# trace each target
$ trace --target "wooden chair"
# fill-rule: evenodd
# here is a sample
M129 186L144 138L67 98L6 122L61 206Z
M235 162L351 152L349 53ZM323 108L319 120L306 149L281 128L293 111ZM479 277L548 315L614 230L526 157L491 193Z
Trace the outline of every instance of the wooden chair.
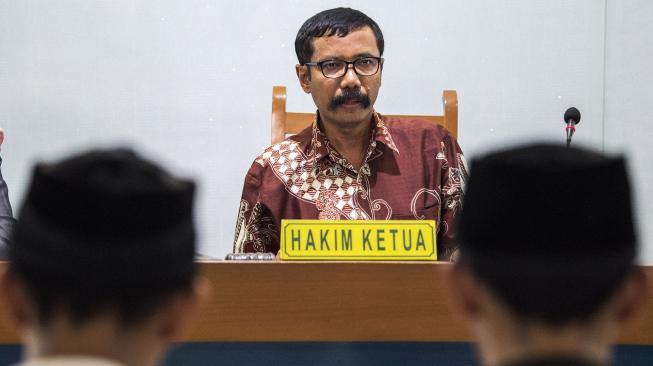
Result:
M315 117L315 113L286 112L286 86L274 86L272 96L271 144L275 144L282 141L288 135L297 134L311 124ZM388 116L423 119L444 126L456 139L458 128L458 103L457 92L454 90L444 90L442 97L444 116L428 115L388 115Z

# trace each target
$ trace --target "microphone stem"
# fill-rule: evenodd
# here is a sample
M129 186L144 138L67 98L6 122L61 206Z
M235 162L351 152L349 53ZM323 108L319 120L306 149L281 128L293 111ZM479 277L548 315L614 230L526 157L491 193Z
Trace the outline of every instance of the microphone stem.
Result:
M566 147L569 148L570 146L572 137L575 131L575 124L573 120L571 120L567 123L566 132L566 138L567 136L566 143L567 141Z

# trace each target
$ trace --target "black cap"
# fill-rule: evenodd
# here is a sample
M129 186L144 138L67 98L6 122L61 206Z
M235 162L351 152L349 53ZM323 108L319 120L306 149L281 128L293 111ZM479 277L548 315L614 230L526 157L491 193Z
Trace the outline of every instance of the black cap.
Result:
M552 258L595 257L617 255L632 258L637 250L629 184L623 157L610 158L591 151L554 145L538 144L496 152L472 161L470 175L462 211L457 224L462 256L493 258L505 256L510 257L535 257L545 260Z
M194 182L175 178L156 165L125 149L90 151L53 164L37 164L33 171L31 183L18 217L9 254L11 263L21 274L34 280L60 287L81 287L134 289L166 283L171 286L194 275L195 231L193 221L193 199L195 188Z

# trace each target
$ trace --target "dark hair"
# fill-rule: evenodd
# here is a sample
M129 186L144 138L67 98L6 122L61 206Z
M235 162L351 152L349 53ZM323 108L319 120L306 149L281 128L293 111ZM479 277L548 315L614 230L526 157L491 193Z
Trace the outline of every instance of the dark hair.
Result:
M195 251L195 233L192 215L195 186L193 182L174 178L161 168L127 149L93 151L69 158L55 164L38 164L34 169L30 186L20 211L9 249L10 269L25 286L30 299L36 308L38 324L47 325L55 314L65 314L73 323L80 324L104 313L116 314L125 327L137 325L149 318L153 311L177 293L189 290L196 275L196 266L193 260Z
M313 46L313 38L324 37L329 37L335 35L339 37L345 37L351 32L367 26L373 31L381 57L384 51L384 41L382 32L376 22L360 11L354 9L341 7L323 11L311 17L302 25L297 34L295 42L295 49L299 63L302 65L310 61L314 51Z
M517 318L538 320L554 325L589 319L606 303L632 271L638 248L634 225L629 181L624 157L607 157L595 151L554 144L534 144L497 151L473 160L462 209L457 222L461 265L466 266L500 299L505 303Z
M190 290L192 283L191 275L184 281L168 283L164 286L144 287L139 289L80 288L65 286L60 286L34 279L17 270L15 266L10 267L24 284L31 302L35 308L38 323L44 326L48 325L55 314L64 314L75 324L83 324L104 313L111 313L116 314L121 326L125 328L134 328L151 317L155 310L171 299L175 294ZM161 281L165 281L165 277L161 277Z
M483 283L509 308L513 315L522 320L538 320L554 326L560 326L575 321L582 322L591 318L610 298L633 269L633 256L617 256L609 258L598 258L594 257L581 260L571 258L554 260L536 260L532 258L503 257L499 256L492 258L468 258L462 255L460 265L470 268L478 279Z

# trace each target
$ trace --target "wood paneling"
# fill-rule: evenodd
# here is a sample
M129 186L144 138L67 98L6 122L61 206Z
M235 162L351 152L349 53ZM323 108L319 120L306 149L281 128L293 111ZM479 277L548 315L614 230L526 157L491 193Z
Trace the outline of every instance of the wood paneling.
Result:
M464 323L453 314L448 299L446 285L446 272L450 264L423 262L412 263L404 262L208 262L199 264L203 273L211 282L212 294L194 330L187 341L427 341L431 342L456 341L472 341ZM653 283L649 283L648 304L644 312L624 332L619 342L630 344L653 344L653 312L651 308L653 293ZM0 343L18 343L18 337L4 316L0 322ZM644 267L649 277L653 274L653 267Z

